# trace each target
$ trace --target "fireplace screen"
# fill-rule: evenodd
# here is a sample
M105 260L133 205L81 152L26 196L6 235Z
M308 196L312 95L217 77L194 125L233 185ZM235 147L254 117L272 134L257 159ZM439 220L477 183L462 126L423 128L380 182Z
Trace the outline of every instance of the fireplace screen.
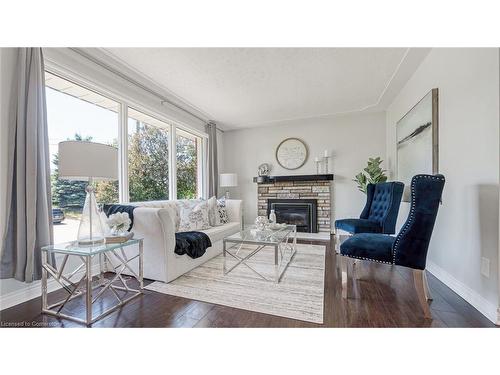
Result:
M317 220L317 202L313 199L269 199L268 202L267 212L269 216L270 209L274 209L278 223L284 223L296 225L298 232L318 233Z

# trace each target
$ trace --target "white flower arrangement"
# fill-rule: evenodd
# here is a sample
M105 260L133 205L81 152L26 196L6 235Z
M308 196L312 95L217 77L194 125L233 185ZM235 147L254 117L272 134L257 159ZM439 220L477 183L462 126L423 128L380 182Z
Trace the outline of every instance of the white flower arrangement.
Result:
M109 227L111 228L112 232L113 233L117 234L124 231L128 230L129 227L131 223L129 216L126 212L122 212L124 213L117 213L113 214L108 217L106 222Z

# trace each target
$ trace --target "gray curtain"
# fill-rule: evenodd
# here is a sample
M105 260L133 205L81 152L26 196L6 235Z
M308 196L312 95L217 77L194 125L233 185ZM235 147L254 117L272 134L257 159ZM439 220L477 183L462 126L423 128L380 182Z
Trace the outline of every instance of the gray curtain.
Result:
M208 191L209 193L208 197L217 196L218 192L218 171L217 148L217 128L215 122L209 122L206 126L206 131L208 135L208 139L209 143L208 148L208 167L209 187Z
M0 278L14 278L20 281L30 282L41 278L41 247L53 243L50 182L50 168L43 59L41 48L20 48L18 56L17 89L15 100L16 113L10 119L8 124L9 130L8 171L9 185L7 189L7 216L6 229L2 244L0 271Z

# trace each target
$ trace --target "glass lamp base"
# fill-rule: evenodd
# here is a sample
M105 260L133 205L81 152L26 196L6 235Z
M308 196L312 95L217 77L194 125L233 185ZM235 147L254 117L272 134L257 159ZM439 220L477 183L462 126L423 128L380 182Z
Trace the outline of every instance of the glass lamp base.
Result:
M104 243L105 235L104 237L104 232L100 218L92 185L89 183L86 189L87 193L83 209L79 227L77 241L79 245L88 246L98 245Z

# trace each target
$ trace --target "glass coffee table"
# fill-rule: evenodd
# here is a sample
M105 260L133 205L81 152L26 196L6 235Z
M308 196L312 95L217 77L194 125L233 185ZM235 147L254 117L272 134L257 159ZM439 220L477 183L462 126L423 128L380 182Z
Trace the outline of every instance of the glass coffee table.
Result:
M296 252L296 225L287 225L275 230L268 228L262 230L258 230L253 226L223 239L223 252L224 260L223 273L226 275L240 265L244 265L254 272L261 278L267 281L273 281L278 284ZM266 247L274 249L274 280L264 276L246 262ZM243 256L239 255L240 251L245 244L254 247L250 253ZM235 258L237 262L228 269L226 263L227 255Z

